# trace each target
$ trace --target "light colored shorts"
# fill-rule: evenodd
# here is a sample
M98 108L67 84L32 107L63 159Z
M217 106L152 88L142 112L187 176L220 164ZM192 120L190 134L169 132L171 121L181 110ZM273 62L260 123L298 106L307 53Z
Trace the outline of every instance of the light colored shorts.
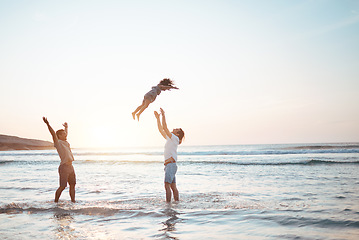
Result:
M73 164L61 164L58 169L59 175L59 182L61 187L66 187L67 185L68 182L70 186L76 184L76 177L74 169L72 165Z
M164 182L169 183L176 183L176 179L175 175L177 171L177 167L176 163L170 163L166 165L164 169L165 173L165 177Z

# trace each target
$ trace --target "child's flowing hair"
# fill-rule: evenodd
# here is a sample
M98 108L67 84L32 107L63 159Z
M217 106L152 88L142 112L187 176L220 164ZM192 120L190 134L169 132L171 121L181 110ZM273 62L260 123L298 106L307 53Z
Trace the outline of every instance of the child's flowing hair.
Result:
M165 79L161 80L159 84L162 85L171 87L176 88L177 88L175 85L174 81L172 81L172 80L168 78L163 78Z

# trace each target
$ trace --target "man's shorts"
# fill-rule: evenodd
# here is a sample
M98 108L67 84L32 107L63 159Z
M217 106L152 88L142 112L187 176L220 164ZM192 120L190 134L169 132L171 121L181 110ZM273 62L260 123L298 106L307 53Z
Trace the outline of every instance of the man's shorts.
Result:
M170 163L166 165L164 170L165 172L165 177L164 182L167 183L176 183L176 179L175 175L177 171L177 167L176 163Z
M61 187L66 187L68 182L70 186L76 184L76 177L74 169L72 165L73 164L61 164L58 169L59 175L59 182Z

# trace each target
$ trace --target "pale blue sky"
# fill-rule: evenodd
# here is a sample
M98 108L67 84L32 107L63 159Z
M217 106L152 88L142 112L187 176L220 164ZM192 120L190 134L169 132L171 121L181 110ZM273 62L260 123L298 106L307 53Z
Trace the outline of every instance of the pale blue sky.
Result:
M0 0L0 133L38 139L52 140L41 118L45 115L56 130L66 120L70 127L69 141L73 147L136 146L163 145L163 140L157 131L153 111L163 107L167 114L169 128L181 127L186 131L186 145L221 144L331 142L351 142L359 140L359 1L339 0L315 1L135 1L9 1ZM181 90L163 92L143 114L139 122L132 120L131 112L141 103L144 94L165 77L173 78Z

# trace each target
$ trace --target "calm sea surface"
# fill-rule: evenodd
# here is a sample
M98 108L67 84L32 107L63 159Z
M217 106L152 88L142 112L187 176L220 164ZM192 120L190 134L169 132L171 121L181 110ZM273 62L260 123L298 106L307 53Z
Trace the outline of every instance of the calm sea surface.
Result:
M32 151L8 151L0 152L0 239L7 239L354 239L359 239L359 144L301 144L295 145L184 146L179 146L177 185L180 192L180 203L166 204L163 183L163 148L120 149L110 150L72 149L75 157L74 167L77 175L76 196L77 203L71 203L67 188L63 192L58 204L53 203L54 193L58 186L58 175L57 171L59 160L56 150Z

